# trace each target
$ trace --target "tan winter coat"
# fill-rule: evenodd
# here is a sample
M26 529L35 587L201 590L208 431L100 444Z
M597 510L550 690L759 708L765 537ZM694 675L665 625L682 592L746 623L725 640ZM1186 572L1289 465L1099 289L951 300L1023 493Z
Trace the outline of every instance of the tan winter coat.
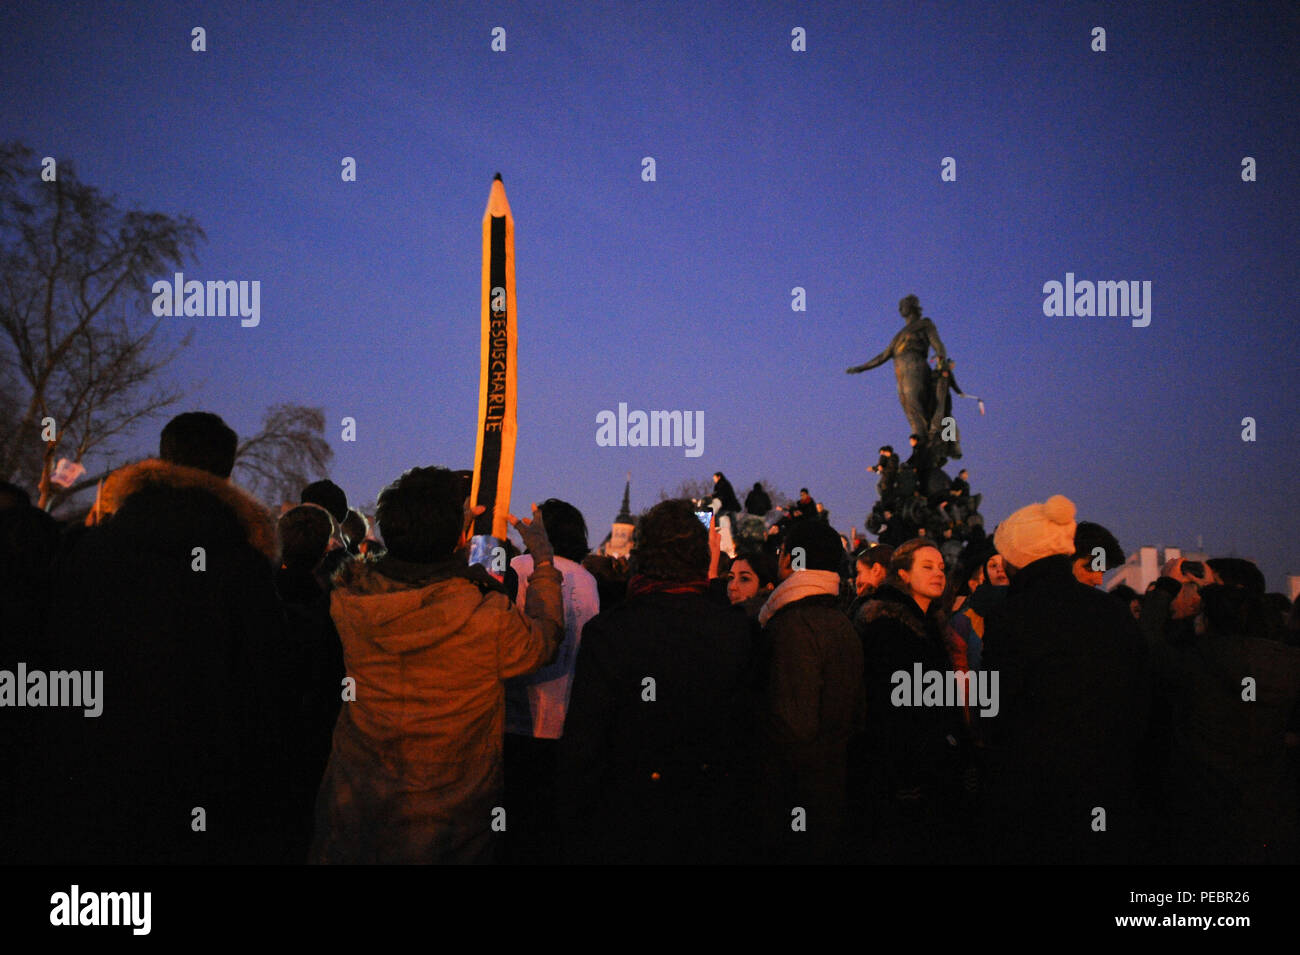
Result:
M333 738L333 749L318 798L312 860L319 863L426 863L491 861L502 832L502 758L505 679L531 672L552 661L564 636L560 572L549 564L535 571L529 581L526 615L501 592L484 590L451 564L421 567L384 558L346 563L336 578L330 610L343 645L347 676L355 681L355 700L345 699Z

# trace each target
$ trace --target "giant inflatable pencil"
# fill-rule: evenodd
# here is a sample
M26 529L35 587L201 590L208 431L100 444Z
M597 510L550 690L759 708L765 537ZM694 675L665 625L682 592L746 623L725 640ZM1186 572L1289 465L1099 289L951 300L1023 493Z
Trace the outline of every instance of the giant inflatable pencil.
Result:
M483 222L483 253L481 327L481 352L477 439L471 501L487 509L475 521L471 562L478 563L496 544L506 541L517 429L516 412L516 305L513 219L499 172L493 182ZM489 536L496 541L480 540Z

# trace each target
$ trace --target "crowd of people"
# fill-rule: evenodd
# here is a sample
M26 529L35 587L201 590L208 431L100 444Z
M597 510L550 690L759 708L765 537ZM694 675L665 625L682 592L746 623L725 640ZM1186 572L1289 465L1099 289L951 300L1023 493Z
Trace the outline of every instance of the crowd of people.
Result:
M879 496L865 520L866 529L877 536L881 542L896 546L914 537L927 537L936 542L951 564L967 545L980 545L986 536L983 517L979 511L982 495L971 493L969 469L961 468L951 480L942 469L931 465L917 434L909 436L911 451L907 461L901 461L890 444L880 447L878 461L869 470L878 474L877 489Z
M5 555L3 671L103 673L102 713L43 706L26 686L0 684L0 759L12 769L0 791L0 851L10 863L985 863L1296 862L1300 639L1296 607L1267 593L1259 568L1239 558L1169 562L1146 594L1100 590L1102 570L1124 561L1118 541L1060 494L1020 508L957 552L930 536L857 545L836 532L808 492L780 513L757 483L742 504L720 471L713 486L719 515L762 520L762 535L739 535L733 557L691 500L663 500L638 518L630 560L592 554L584 515L556 497L511 520L523 544L502 574L467 562L473 517L463 472L425 466L406 471L379 494L374 527L331 481L316 482L277 517L230 481L237 437L216 414L184 413L163 428L158 455L110 475L85 522L63 527L12 485L0 486L0 530Z

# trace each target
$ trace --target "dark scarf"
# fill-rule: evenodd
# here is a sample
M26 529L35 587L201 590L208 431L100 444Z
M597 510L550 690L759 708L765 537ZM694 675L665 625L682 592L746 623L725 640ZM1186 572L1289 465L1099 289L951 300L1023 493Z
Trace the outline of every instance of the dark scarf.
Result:
M703 578L688 580L666 580L648 577L635 573L628 582L627 597L629 598L655 593L686 594L702 594L706 592L708 581Z
M968 599L966 605L974 613L984 618L1004 601L1009 590L1008 585L996 586L986 582L978 586Z

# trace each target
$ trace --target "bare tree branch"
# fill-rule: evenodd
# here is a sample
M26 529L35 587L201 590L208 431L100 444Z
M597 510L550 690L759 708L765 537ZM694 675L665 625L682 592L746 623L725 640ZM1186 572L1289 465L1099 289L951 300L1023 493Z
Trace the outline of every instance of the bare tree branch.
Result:
M246 439L237 447L234 477L269 503L296 502L303 487L315 480L326 476L334 453L324 438L325 417L323 408L279 403L266 409L262 430Z
M152 277L183 266L205 234L191 218L120 208L116 199L79 180L71 163L60 162L55 182L42 181L32 151L18 143L0 143L0 399L0 477L36 486L41 507L49 507L69 494L49 481L56 458L64 455L79 463L88 455L113 453L113 439L129 434L137 424L165 410L182 396L180 389L150 387L189 339L170 349L158 346L159 322L143 320ZM54 439L42 440L41 419L54 418Z

